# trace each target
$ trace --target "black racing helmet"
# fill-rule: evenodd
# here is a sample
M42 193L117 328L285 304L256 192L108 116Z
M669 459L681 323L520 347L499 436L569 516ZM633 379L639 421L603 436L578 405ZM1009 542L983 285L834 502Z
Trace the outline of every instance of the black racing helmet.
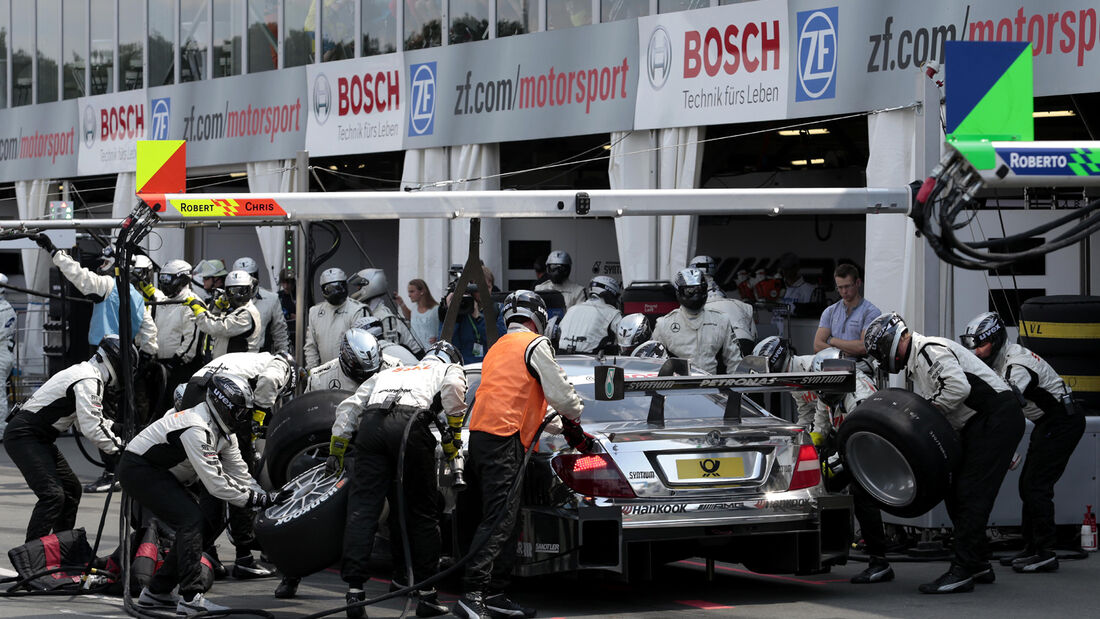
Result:
M206 404L214 419L226 434L230 435L241 429L247 427L252 418L254 406L252 390L247 381L235 375L220 372L213 375L208 382L206 390Z
M875 359L887 372L892 373L900 372L906 360L899 357L898 352L899 344L904 334L908 332L908 328L901 316L896 313L878 315L866 328L864 334L864 342L868 355Z
M768 373L782 373L787 371L792 354L789 343L784 339L777 336L770 336L757 343L752 352L754 356L761 356L767 358Z
M361 384L377 373L381 366L381 355L378 343L375 337L363 329L352 328L346 331L341 339L338 357L341 370L349 377L357 381Z
M550 253L546 260L546 273L552 282L559 285L565 282L568 278L571 272L572 264L572 260L569 254L564 251L556 250Z
M109 334L102 339L91 360L104 366L108 373L105 384L109 389L116 390L121 387L120 379L122 368L122 348L120 339L117 334ZM137 348L132 344L127 347L130 357L130 364L131 376L136 375L138 360Z
M677 301L686 309L693 312L697 312L703 308L708 298L708 288L704 272L698 268L683 268L677 272L673 282L676 292Z
M462 365L464 361L460 351L451 342L444 340L438 340L425 352L424 359L433 358L446 363L450 363Z
M988 343L992 343L991 354L985 361L990 364L996 359L1007 340L1006 326L999 314L995 312L987 312L979 315L969 322L959 340L962 345L972 351Z

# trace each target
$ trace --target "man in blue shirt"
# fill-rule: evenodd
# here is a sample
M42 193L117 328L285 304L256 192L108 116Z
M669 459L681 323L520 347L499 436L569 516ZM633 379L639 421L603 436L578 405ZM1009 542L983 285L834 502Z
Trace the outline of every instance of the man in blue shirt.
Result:
M814 352L830 347L838 348L848 357L863 357L866 353L862 335L867 325L875 318L881 314L881 310L864 298L861 293L862 282L858 268L854 265L845 263L838 266L833 273L837 291L840 295L840 300L826 308L821 317L814 341Z

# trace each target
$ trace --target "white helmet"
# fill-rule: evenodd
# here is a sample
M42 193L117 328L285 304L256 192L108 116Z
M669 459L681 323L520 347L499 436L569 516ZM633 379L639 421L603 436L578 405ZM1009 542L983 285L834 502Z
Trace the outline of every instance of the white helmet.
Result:
M8 283L8 279L6 275L0 272L0 297L7 291L5 287Z
M591 279L586 289L586 296L589 298L597 297L602 299L607 305L618 306L621 294L621 286L618 281L611 277L601 275Z
M252 277L257 278L259 271L258 263L251 257L244 256L237 259L232 265L232 270L236 271L239 270L249 273Z
M384 339L384 331L383 324L380 318L375 316L361 316L354 321L352 325L352 329L362 330L367 332L377 339Z
M255 293L256 288L255 279L248 273L242 270L234 270L227 275L225 282L226 297L234 308L246 305L251 300Z
M714 258L707 255L697 255L690 260L687 266L690 268L696 268L703 271L707 275L712 277L717 273L718 261Z
M151 283L152 273L154 269L154 265L149 257L143 254L136 254L131 257L131 264L130 275L132 280Z
M172 298L191 282L191 274L192 266L186 261L178 259L173 259L165 264L158 275L158 286L162 293Z
M219 259L201 260L195 267L193 275L198 278L203 279L215 277L225 277L227 274L224 263Z
M361 301L365 301L381 295L387 294L388 290L387 279L383 269L377 268L367 268L359 271L352 276L348 281L349 285L354 285L359 286L358 290L352 296Z
M341 306L346 300L348 295L347 284L347 277L345 273L342 269L333 267L325 270L321 274L319 282L322 293L327 302L335 306Z

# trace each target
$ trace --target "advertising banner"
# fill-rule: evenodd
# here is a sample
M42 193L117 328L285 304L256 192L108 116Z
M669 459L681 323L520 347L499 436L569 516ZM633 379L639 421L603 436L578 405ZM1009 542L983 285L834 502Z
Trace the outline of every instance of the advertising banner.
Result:
M147 99L145 90L135 90L77 99L77 108L80 120L79 133L78 175L88 175L133 172L135 168L137 140L145 139L148 122L146 113Z
M312 156L322 156L402 150L404 123L404 64L400 54L387 54L307 66L307 79L309 110L306 138L306 148Z
M308 111L305 66L148 89L150 115L146 134L147 140L186 139L188 167L291 158L304 147Z
M632 20L595 26L579 27L404 53L408 76L407 111L404 147L410 149L449 145L490 143L631 130L639 70L636 64L637 26Z
M645 17L638 19L638 54L636 62L644 76L639 79L635 121L635 129L725 124L782 118L786 116L788 95L789 53L790 48L787 3L783 1L755 2Z
M789 38L794 59L790 79L790 118L860 111L909 104L916 100L916 85L925 66L934 63L941 71L937 79L950 80L949 68L943 66L945 42L955 40L986 41L1030 41L1033 46L1035 96L1096 91L1100 70L1100 22L1096 0L1023 0L1014 4L996 0L906 2L871 0L790 0Z
M49 178L58 179L75 176L77 172L77 123L76 100L18 107L0 110L0 182Z

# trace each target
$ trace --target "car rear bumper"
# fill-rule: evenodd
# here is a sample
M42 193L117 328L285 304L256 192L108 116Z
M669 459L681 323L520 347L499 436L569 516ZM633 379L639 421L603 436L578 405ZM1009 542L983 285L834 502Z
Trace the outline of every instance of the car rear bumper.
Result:
M627 506L581 506L577 509L525 508L521 511L521 530L517 550L517 574L529 576L580 570L599 570L626 576L659 564L699 555L742 564L756 571L771 573L812 573L846 562L851 541L852 501L850 496L836 495L775 504L766 502L678 504L684 508L639 504Z

